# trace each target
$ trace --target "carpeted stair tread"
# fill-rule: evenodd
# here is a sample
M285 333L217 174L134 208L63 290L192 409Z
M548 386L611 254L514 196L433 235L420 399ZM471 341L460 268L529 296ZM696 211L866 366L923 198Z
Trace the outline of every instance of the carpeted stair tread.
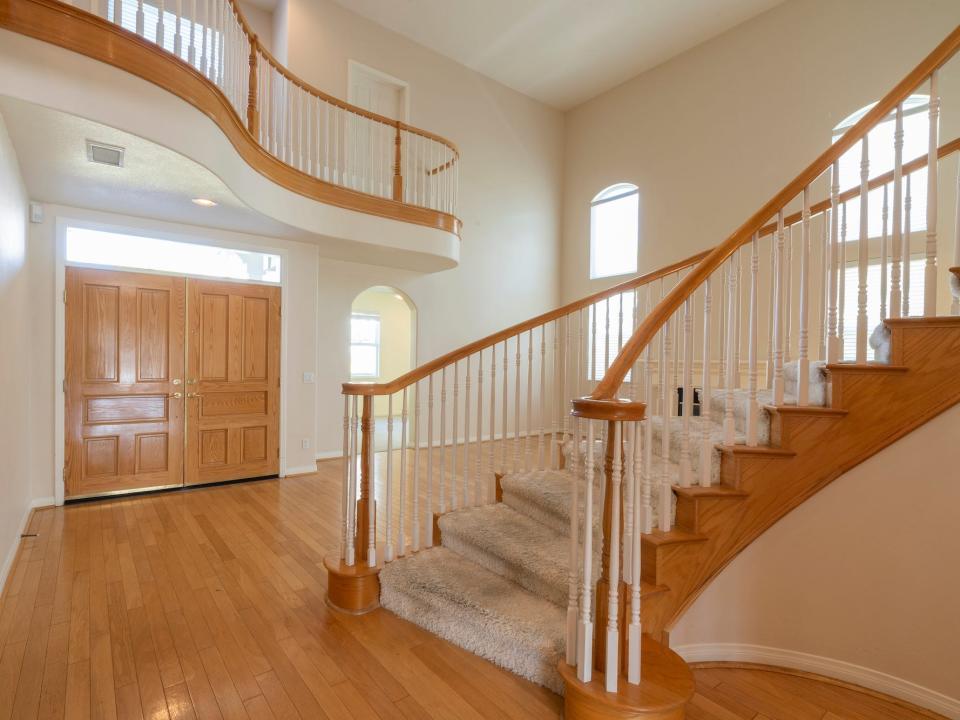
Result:
M445 513L439 520L442 545L473 562L518 584L538 596L546 599L561 607L566 607L569 583L569 534L558 532L502 503Z
M539 470L528 472L507 474L501 480L501 487L503 491L503 503L515 510L546 526L555 532L568 536L570 520L569 512L571 497L571 473L567 470ZM580 515L582 522L583 494L586 484L581 478L579 498ZM600 516L599 503L595 502L594 513L595 527ZM594 485L595 498L599 498L599 472Z
M565 647L565 610L444 547L434 547L385 565L380 574L381 606L439 636L504 668L562 694L562 682L556 669Z

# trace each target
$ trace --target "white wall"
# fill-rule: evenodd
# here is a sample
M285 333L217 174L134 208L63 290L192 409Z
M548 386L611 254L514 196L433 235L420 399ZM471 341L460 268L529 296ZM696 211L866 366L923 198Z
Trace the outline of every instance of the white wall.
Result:
M613 283L609 280L589 281L589 202L599 190L621 180L640 186L640 272L649 271L716 245L829 146L832 130L844 117L885 94L960 22L960 5L954 0L843 0L795 0L785 3L581 105L566 115L561 295L567 301ZM941 128L945 141L960 133L960 61L955 59L942 79L943 101Z
M694 603L671 632L671 644L691 659L734 659L803 667L879 689L946 712L950 705L936 707L928 702L937 698L911 687L910 683L953 698L953 717L960 717L960 626L956 617L960 602L960 535L957 531L956 509L960 506L960 444L956 443L960 426L960 406L956 406L846 473L781 520L734 559Z
M26 450L29 446L31 413L30 380L32 363L30 335L29 282L26 264L26 237L27 195L20 176L18 162L4 123L0 116L0 318L0 395L3 399L0 417L0 452L4 465L0 478L0 585L2 588L19 543L19 537L31 503L30 480L30 458Z

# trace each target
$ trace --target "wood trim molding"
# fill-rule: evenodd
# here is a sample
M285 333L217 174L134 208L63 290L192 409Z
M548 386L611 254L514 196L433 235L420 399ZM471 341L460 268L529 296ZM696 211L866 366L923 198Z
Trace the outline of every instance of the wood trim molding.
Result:
M614 397L630 369L664 324L699 287L735 252L752 238L768 221L819 177L847 151L857 143L938 68L951 58L960 48L960 25L958 25L936 48L839 139L767 202L683 278L644 319L608 369L590 396L596 399L610 399Z
M646 404L642 402L636 402L625 399L601 400L584 397L572 401L572 408L571 415L576 417L595 420L614 421L641 421L644 417Z
M603 290L480 339L437 358L387 383L343 383L342 388L343 394L354 395L384 395L396 393L442 368L479 351L534 328L552 321L615 295L636 289L668 275L693 266L709 254L709 249L696 254L685 259Z
M213 120L247 164L269 180L291 191L322 203L388 219L411 223L459 235L462 224L459 219L450 214L371 195L320 180L283 162L261 147L246 125L247 118L241 118L222 91L189 64L153 43L94 14L56 0L0 0L0 27L55 45L118 68L153 84L185 101ZM443 142L457 151L451 142L410 126L409 131ZM361 110L337 100L355 113Z

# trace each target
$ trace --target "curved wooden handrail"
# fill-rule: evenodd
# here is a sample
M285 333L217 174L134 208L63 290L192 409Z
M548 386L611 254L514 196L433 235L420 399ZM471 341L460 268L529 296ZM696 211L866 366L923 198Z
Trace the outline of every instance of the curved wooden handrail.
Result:
M439 370L457 361L505 340L613 296L642 286L700 262L711 251L703 251L685 259L603 290L487 336L437 358L387 383L346 383L342 385L343 394L354 395L386 395L396 393Z
M272 67L278 71L292 83L307 92L324 101L354 114L394 128L398 127L403 130L440 143L446 146L459 158L459 149L452 141L439 135L364 109L337 98L317 88L296 76L281 64L253 35L256 49ZM234 0L228 0L232 5Z
M926 167L928 162L928 155L924 154L902 165L902 172L904 176L917 171ZM960 137L940 146L937 153L938 159L942 159L960 150ZM892 183L894 178L894 172L891 171L871 179L868 184L868 189L873 190ZM847 202L858 197L861 191L859 184L840 193L837 199L839 203ZM831 200L827 199L814 204L810 208L811 216L822 213L831 207ZM784 217L784 226L788 227L796 224L802 220L802 212L797 212ZM771 235L777 230L777 223L773 222L760 229L757 237L763 237Z
M462 222L452 214L373 195L322 180L285 163L262 147L221 89L190 64L156 44L91 12L57 0L0 0L0 27L55 45L118 68L149 82L181 98L213 120L248 165L273 182L291 191L322 203L381 217L420 225L459 235ZM444 144L459 157L456 145L441 136L363 110L332 97L330 101L353 112ZM239 9L228 0L249 39L259 50L264 51ZM286 77L327 100L329 96L301 81L280 66Z
M782 189L718 246L665 296L656 307L640 324L596 386L590 397L596 400L612 400L627 374L644 349L665 323L697 289L708 278L738 249L751 240L754 234L760 231L766 222L796 197L901 103L925 80L960 49L960 26L957 26L932 52L839 139Z

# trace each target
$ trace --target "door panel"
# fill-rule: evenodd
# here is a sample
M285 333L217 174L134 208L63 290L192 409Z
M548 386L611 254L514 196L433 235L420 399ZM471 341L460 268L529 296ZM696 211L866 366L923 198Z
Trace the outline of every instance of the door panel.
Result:
M185 291L185 279L158 275L76 268L66 268L66 371L66 448L65 493L67 498L101 493L180 484L183 476L183 399L172 396L183 391Z
M229 282L189 279L188 284L188 322L187 397L188 431L185 481L188 485L278 474L279 468L279 412L280 291L277 287Z

